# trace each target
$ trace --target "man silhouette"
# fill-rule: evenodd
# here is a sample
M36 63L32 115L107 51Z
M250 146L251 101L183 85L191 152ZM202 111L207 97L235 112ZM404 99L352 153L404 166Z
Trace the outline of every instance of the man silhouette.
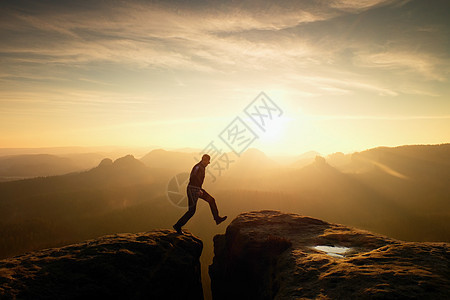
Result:
M228 216L220 217L219 215L215 200L212 196L205 191L202 187L205 175L205 170L206 166L210 163L210 157L208 154L204 154L200 162L195 165L192 169L190 175L190 179L187 188L188 203L189 207L187 212L183 215L173 227L178 233L182 233L181 229L195 213L198 198L203 199L209 203L212 214L217 225L223 222Z

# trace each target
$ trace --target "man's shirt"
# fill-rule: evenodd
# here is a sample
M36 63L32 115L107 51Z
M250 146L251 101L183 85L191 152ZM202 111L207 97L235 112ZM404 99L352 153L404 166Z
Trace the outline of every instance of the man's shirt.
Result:
M188 185L193 186L195 186L201 188L204 180L205 174L205 169L204 165L200 162L196 164L191 171L190 176L190 180Z

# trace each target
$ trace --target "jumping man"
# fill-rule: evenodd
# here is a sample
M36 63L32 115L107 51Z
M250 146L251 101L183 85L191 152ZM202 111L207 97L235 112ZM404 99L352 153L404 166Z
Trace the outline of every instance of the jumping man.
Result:
M178 233L182 233L181 229L195 213L198 198L203 199L209 203L212 214L217 225L221 224L228 216L220 217L218 211L214 198L203 189L202 186L204 180L205 174L205 170L206 166L210 163L210 156L207 154L203 154L201 161L194 166L190 174L190 179L187 188L188 203L189 207L187 212L183 215L173 227Z

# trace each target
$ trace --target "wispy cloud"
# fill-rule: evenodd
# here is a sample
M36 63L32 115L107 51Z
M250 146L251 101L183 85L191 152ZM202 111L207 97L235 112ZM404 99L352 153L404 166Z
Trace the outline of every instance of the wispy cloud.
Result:
M307 115L303 117L314 120L321 120L325 121L332 120L368 120L391 121L400 121L421 120L431 120L435 119L446 120L450 120L450 115L396 115L392 116L370 115L311 115Z
M330 6L338 9L355 13L358 12L364 11L369 9L375 7L382 5L397 4L399 3L404 4L410 0L403 1L389 0L342 0L338 1L330 1Z
M197 2L186 5L181 2L141 2L135 1L111 5L98 3L85 7L46 6L42 4L35 12L9 8L7 15L0 23L3 28L0 33L8 42L0 45L3 68L0 74L4 81L19 77L33 79L39 76L61 78L61 68L91 68L90 63L112 63L133 68L158 68L212 73L219 72L231 73L251 71L260 71L260 75L272 80L273 75L282 73L285 78L295 77L300 73L308 72L309 76L301 76L304 84L310 84L315 94L331 94L340 95L352 93L352 89L371 91L378 94L394 96L403 91L393 86L357 75L365 70L381 70L414 76L419 74L428 80L446 81L448 76L442 67L448 62L448 58L439 58L428 52L390 50L380 51L363 40L354 39L345 32L335 31L345 24L346 17L376 8L406 2L390 0L342 0L338 1L284 1L277 3L270 1L219 2L209 3ZM349 49L355 54L348 62L342 62L342 53ZM344 70L350 74L345 81L333 75ZM46 65L45 72L36 69L37 65ZM94 82L98 79L84 77L80 80ZM354 30L361 37L360 30L356 26ZM329 33L329 29L333 30L335 36Z
M73 6L35 4L28 10L8 6L0 20L1 27L0 34L9 42L0 44L2 68L0 72L0 82L10 82L20 78L34 80L61 80L65 68L73 75L74 69L93 68L92 63L98 65L112 63L131 68L181 70L209 73L241 73L257 71L259 75L273 81L287 80L289 86L298 81L314 95L346 95L358 90L370 91L380 95L396 96L400 93L432 94L426 88L404 89L388 81L378 80L383 74L367 77L371 71L393 73L403 77L420 75L428 81L448 81L448 57L438 56L431 52L394 46L388 38L383 41L370 30L366 33L360 17L355 19L354 15L376 8L384 7L388 13L395 4L404 5L408 1L380 0L342 0L338 1L284 1L277 3L270 1L245 1L238 4L230 2L211 3L195 2L190 5L179 2L142 2L134 1L112 5L97 3L85 6ZM78 80L105 85L110 83L98 79L80 75ZM405 35L405 44L413 43L413 36L408 40ZM383 21L395 25L396 20L388 19ZM424 25L410 27L423 31ZM349 35L348 28L352 28L353 37ZM373 26L383 26L378 23Z
M325 74L329 76L304 76L294 75L290 77L292 85L302 83L304 88L308 89L312 93L310 94L316 96L329 95L341 95L352 94L358 91L365 91L374 92L381 96L396 96L399 94L393 90L383 87L371 82L368 80L350 73L341 73L340 77L336 74Z
M448 67L448 61L434 57L425 53L403 52L393 51L391 52L385 52L366 54L361 54L357 57L356 62L359 66L370 68L378 68L386 70L399 70L408 73L418 74L428 80L445 81Z
M314 22L330 20L351 11L367 10L375 6L393 1L379 0L347 1L289 1L277 4L270 1L250 1L237 5L230 2L221 3L220 9L213 5L186 7L181 3L155 2L150 3L130 2L110 6L106 5L81 12L60 11L54 14L50 9L39 14L26 14L12 9L10 18L6 21L1 22L4 34L9 38L9 43L0 45L0 51L7 53L15 53L17 57L9 57L9 59L26 62L77 63L96 61L133 62L143 66L156 65L167 67L191 67L204 70L210 69L209 63L223 64L227 57L236 59L241 64L247 57L266 59L278 57L283 61L290 57L315 59L325 53L324 49L311 46L306 39L280 30ZM259 31L256 41L250 34L244 35L240 33ZM302 43L300 49L311 48L310 52L297 51ZM197 57L206 59L203 63L195 59ZM278 39L271 32L277 32ZM14 30L10 23L15 24Z

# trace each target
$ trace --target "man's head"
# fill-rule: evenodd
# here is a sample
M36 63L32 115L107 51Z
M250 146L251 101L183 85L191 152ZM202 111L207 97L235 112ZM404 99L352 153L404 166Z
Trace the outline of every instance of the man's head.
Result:
M202 157L201 163L206 167L210 162L210 156L208 154L204 154Z

